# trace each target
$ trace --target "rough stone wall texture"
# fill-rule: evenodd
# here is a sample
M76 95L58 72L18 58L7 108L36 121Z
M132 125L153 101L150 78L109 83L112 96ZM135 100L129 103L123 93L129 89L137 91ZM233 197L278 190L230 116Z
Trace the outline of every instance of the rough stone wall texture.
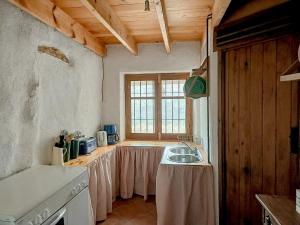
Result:
M87 135L94 135L100 124L102 67L100 58L92 52L27 14L4 0L0 0L0 7L0 126L0 179L34 164L48 164L51 160L51 150L54 138L63 128L73 131L79 129ZM46 54L42 54L37 51L38 45L46 45L58 48L71 60L71 66Z

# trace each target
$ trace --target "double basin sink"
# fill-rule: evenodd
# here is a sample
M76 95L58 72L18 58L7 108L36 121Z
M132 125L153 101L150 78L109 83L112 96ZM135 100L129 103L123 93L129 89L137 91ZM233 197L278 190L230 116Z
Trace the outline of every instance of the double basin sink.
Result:
M165 149L161 164L170 164L189 165L196 165L200 164L203 160L202 156L200 152L197 148L191 148L187 146L169 146Z

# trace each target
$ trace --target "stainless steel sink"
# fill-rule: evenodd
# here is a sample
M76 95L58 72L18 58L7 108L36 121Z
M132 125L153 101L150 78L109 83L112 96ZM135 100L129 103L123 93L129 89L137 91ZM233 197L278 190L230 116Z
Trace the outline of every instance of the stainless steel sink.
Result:
M166 146L162 157L161 164L174 165L184 165L189 166L202 165L204 160L202 155L199 149L195 145L192 147L186 146L182 144L180 145Z
M176 147L170 148L170 152L174 153L175 154L194 154L195 152L191 150L191 149L187 147L183 147L179 146L180 147Z
M199 158L194 155L188 155L182 154L180 155L172 155L168 157L170 161L181 163L191 163L195 162L200 161Z

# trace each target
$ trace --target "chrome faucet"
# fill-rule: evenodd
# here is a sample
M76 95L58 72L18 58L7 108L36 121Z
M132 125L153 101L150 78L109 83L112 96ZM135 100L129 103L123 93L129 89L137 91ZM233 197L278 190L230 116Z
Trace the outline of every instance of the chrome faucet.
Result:
M198 155L198 149L195 147L194 149L189 146L185 141L181 141L181 143L188 147L195 155Z

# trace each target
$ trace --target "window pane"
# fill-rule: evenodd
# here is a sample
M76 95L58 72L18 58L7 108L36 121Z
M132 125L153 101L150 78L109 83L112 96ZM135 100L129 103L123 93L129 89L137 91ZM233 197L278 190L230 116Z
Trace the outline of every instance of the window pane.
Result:
M142 99L141 102L141 111L139 112L141 112L140 116L141 114L141 119L146 119L147 117L147 104L146 106L147 100L146 99Z
M172 130L172 120L166 120L166 133L173 133Z
M174 99L173 102L173 119L179 119L179 109L180 111L179 104L179 99Z
M162 80L161 82L161 86L162 90L161 89L162 95L163 96L165 96L166 90L166 80Z
M184 96L184 88L185 80L179 80L179 95L177 96Z
M135 101L133 98L131 101L131 118L134 119L135 117Z
M141 133L147 133L147 120L143 119L145 120L141 120Z
M177 120L173 120L173 133L179 133L179 121Z
M155 86L154 81L147 81L147 97L154 97L155 95Z
M162 133L166 133L166 121L163 117L162 122Z
M147 119L152 119L153 121L154 117L154 110L155 112L154 101L156 100L152 99L148 99L146 100L147 102Z
M165 99L162 99L162 110L161 108L162 115L162 119L166 119L166 104L165 106L166 102Z
M140 133L141 131L141 125L140 120L135 120L135 133Z
M184 99L172 99L168 98L170 99L162 99L162 133L174 133L172 134L181 133L186 133L186 124L185 126L186 120L186 100Z
M165 105L166 115L166 119L172 119L172 99L167 99L163 101L166 101L166 107Z
M184 120L180 120L179 122L180 124L179 133L186 133L186 121Z
M132 133L135 133L135 120L132 119L131 121L131 125Z
M132 81L131 84L131 117L132 121L131 130L132 133L155 133L155 98L154 100L155 94L155 85L154 81Z
M131 97L154 97L155 95L155 82L153 81L131 81L130 86L131 84Z
M169 97L173 95L172 93L173 87L173 81L171 80L163 80L162 83L162 96L164 97L168 97L169 95Z
M134 100L135 104L135 118L133 119L141 119L140 114L141 116L140 112L141 108L140 107L140 100L138 99L136 99Z
M141 81L141 97L147 97L147 81Z
M140 91L141 93L140 85L140 81L134 81L134 90L135 96L133 97L140 97Z
M173 87L172 85L173 89L173 95L171 96L178 96L179 91L179 87L178 84L179 80L173 80Z
M154 133L154 120L147 120L148 125L147 126L147 133Z
M135 81L131 81L131 97L135 97Z
M185 119L186 117L186 100L184 99L180 99L179 102L179 118L181 119Z
M184 95L183 87L185 82L185 80L162 80L162 87L161 92L162 90L162 97L183 97Z

